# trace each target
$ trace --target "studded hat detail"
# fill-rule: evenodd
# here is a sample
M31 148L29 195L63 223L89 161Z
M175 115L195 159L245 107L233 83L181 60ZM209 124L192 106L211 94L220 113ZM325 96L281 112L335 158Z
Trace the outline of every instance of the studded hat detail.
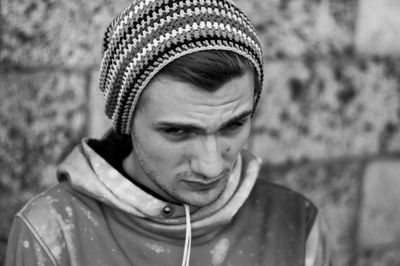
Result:
M232 51L243 56L252 62L261 85L263 78L262 53L260 42L250 21L232 1L226 0L134 0L124 11L115 18L106 30L104 38L102 63L101 67L99 85L106 101L105 108L106 115L113 120L114 129L117 134L126 135L130 133L133 114L140 95L151 79L166 65L176 59L190 53L207 50L221 50ZM257 103L260 92L255 97L255 103Z

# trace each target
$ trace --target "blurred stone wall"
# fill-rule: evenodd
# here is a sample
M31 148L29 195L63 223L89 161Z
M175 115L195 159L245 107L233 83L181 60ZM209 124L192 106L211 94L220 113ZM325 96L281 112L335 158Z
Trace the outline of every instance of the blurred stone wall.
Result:
M398 39L400 35L400 2L392 0L236 0L253 22L261 36L265 53L265 87L253 127L253 134L248 147L264 160L262 172L266 178L301 191L315 202L324 218L331 248L332 265L400 265L400 195L400 68ZM97 88L97 80L103 31L113 16L127 4L128 0L67 1L53 0L0 0L0 165L2 172L0 179L0 265L2 261L12 216L32 195L55 182L55 166L83 136L101 136L110 124L104 117L101 96Z

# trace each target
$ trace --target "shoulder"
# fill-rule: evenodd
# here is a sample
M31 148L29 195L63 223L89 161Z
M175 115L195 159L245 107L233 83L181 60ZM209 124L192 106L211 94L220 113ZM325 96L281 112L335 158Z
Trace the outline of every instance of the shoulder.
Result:
M75 242L82 229L90 223L92 218L91 214L96 212L99 213L101 212L98 202L91 198L75 190L66 182L62 182L54 186L39 194L29 201L16 215L39 242L43 249L47 250L57 261L62 261L69 255L65 248Z
M76 218L89 215L81 215L87 211L94 212L101 212L99 202L95 199L72 188L68 182L60 182L34 197L17 213L17 216L28 222L33 227L38 230L46 226L55 225L59 226L65 224L65 221L69 221L77 223Z
M285 186L274 183L262 178L258 178L256 182L255 188L259 193L261 192L267 196L271 197L272 196L279 199L290 200L295 200L301 202L305 203L303 204L314 206L314 205L311 200L302 194L292 189Z
M61 247L66 246L65 237L65 232L71 230L71 226L66 218L69 214L69 202L73 201L74 193L68 183L60 183L51 187L33 198L15 215L20 220L21 226L25 228L38 243L41 249L45 250L49 257L54 261L59 261L63 254ZM22 234L23 232L18 233Z
M315 221L318 212L317 208L310 199L309 199L302 194L287 187L273 183L261 178L259 178L256 183L252 195L253 199L257 202L261 202L263 208L276 211L276 212L287 216L291 216L292 219L300 219L304 220L307 230L307 234L310 230Z
M62 231L68 229L66 221L72 220L73 212L75 212L78 206L82 204L82 198L80 194L72 189L68 183L62 182L51 187L37 195L28 202L16 215L18 217L22 220L33 233L46 240L46 236L54 237Z
M28 202L16 215L23 219L27 219L34 225L42 222L46 220L50 220L60 218L66 216L70 213L70 205L77 205L72 203L75 201L81 201L80 197L77 194L70 186L67 182L63 182L57 184L53 186L41 193L37 195Z

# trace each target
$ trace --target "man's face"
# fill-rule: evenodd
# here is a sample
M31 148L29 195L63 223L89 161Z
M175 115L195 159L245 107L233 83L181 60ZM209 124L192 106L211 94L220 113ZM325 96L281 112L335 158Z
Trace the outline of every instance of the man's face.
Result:
M132 139L134 150L128 158L135 179L167 200L197 206L203 206L215 201L224 189L241 150L247 141L250 130L250 117L253 108L254 92L254 81L252 72L248 72L244 75L233 79L214 92L208 92L191 84L182 82L164 75L159 75L149 84L141 97L141 101L134 118Z

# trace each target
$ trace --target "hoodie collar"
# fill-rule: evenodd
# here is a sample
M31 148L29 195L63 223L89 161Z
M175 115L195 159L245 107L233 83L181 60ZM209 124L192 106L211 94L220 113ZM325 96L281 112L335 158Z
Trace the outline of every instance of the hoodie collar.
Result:
M145 191L133 183L114 168L107 161L88 145L88 139L84 139L81 144L73 150L73 151L59 167L59 171L67 174L72 187L106 204L123 211L136 217L146 218L146 222L155 227L163 228L171 233L185 230L185 218L183 205L178 205L158 199ZM258 161L252 155L244 150L239 157L233 170L226 188L218 199L211 204L203 207L191 214L192 226L194 230L206 228L228 223L243 204L249 195L253 187L258 175L259 165ZM166 218L165 212L166 208L171 210L176 214Z

